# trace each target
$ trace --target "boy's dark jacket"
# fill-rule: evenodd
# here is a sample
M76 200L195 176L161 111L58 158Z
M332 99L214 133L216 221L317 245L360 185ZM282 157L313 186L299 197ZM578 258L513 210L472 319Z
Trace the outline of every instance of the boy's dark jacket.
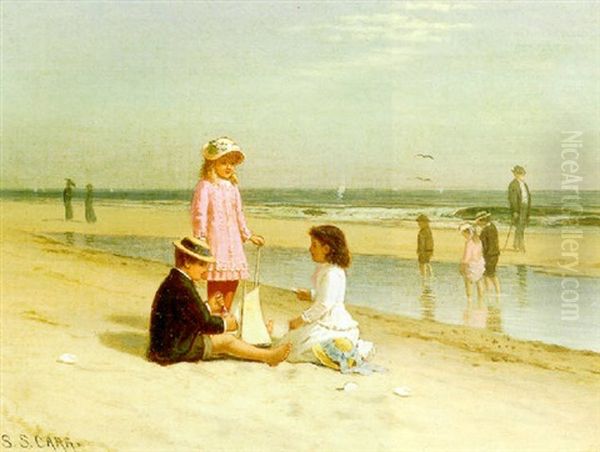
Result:
M480 239L482 243L482 249L484 258L496 256L500 255L498 232L496 226L490 222L483 227L480 234Z
M148 359L163 364L169 364L186 360L186 355L190 350L198 334L219 334L224 332L225 327L223 318L216 316L212 316L197 291L192 281L178 270L173 268L161 285L156 293L152 307L150 323L150 344L148 352Z

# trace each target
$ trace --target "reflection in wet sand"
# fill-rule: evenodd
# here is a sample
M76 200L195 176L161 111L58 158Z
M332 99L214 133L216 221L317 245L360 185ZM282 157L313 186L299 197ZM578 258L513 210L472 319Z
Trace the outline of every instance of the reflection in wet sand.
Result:
M469 327L478 328L486 328L488 316L488 308L486 304L482 302L473 303L468 299L463 315L464 325Z
M516 292L517 300L519 304L524 305L528 304L527 288L528 268L524 265L516 265L517 281L517 288Z
M492 303L488 305L488 314L487 329L493 332L502 333L502 324L501 311L499 303Z
M421 310L422 319L424 320L435 321L435 312L436 298L435 294L433 290L429 279L423 279L421 288L422 290L419 299Z
M71 246L74 245L75 241L74 233L72 232L65 232L64 234L66 243Z
M484 300L474 303L467 301L467 303L463 315L464 325L470 327L483 329L484 328L488 329L489 331L501 333L502 329L501 309L499 296L488 294Z

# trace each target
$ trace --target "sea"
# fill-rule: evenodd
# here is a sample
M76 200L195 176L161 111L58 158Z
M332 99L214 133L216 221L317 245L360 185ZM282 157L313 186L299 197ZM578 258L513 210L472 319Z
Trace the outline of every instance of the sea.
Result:
M540 341L572 348L600 352L600 278L577 276L577 288L569 297L577 296L569 310L565 310L563 278L526 265L500 265L497 272L503 289L499 297L491 294L479 303L475 295L471 303L467 302L463 284L455 263L433 262L434 276L425 282L420 278L415 260L391 256L354 254L352 267L348 270L347 304L371 307L378 311L433 321L489 330L493 333L503 333L518 339ZM424 213L439 227L455 228L460 222L471 219L478 210L489 210L501 229L507 229L510 221L505 191L448 190L444 191L344 190L244 189L242 193L246 214L266 218L315 220L324 222L355 223L391 226L414 222L417 215ZM534 191L531 228L559 232L573 230L600 234L600 191L581 192L575 202L562 191ZM115 254L171 264L172 260L171 240L176 238L80 234L68 232L48 235L70 246L99 249ZM260 253L260 282L282 288L307 287L314 267L306 248L293 249L265 246ZM191 192L187 190L95 190L95 205L134 205L146 208L188 209ZM62 190L2 190L0 199L61 202ZM254 268L257 257L255 246L246 246L250 267Z
M482 210L488 210L499 225L508 225L510 221L506 190L427 190L337 189L248 189L241 188L245 212L250 215L263 218L324 220L334 222L366 223L391 226L414 221L419 214L425 214L439 227L456 227L460 222L473 219L476 213ZM572 191L558 190L532 191L532 204L530 226L557 229L567 226L600 227L600 191L579 191L574 200ZM175 209L188 208L192 194L191 190L137 190L95 189L94 197L97 204L132 204L150 206L158 204ZM62 190L39 189L35 190L6 190L0 190L0 199L54 200L61 199ZM74 200L85 198L85 190L74 190Z

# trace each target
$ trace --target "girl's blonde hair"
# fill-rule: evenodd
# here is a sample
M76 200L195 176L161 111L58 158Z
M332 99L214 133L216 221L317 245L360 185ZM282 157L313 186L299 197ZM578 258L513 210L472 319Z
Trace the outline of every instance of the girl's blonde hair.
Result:
M203 180L207 180L213 183L217 181L218 177L216 173L215 166L216 160L212 160L204 159L204 161L201 168L199 177ZM228 179L232 184L237 185L239 181L235 173Z

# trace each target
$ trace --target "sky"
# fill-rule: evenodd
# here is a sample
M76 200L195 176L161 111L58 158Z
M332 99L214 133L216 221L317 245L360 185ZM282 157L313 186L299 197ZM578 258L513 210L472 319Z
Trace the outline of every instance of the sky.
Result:
M271 1L217 2L175 1L65 1L8 1L1 2L1 38L2 188L60 188L68 176L81 186L92 182L96 188L181 189L194 187L202 161L199 150L206 141L225 134L238 142L248 157L238 171L242 187L325 187L415 189L505 189L512 176L510 170L516 163L525 167L531 189L560 189L564 131L582 131L577 173L579 189L600 189L600 8L595 1L545 2L348 1L342 2ZM418 153L433 155L434 160L415 157Z

